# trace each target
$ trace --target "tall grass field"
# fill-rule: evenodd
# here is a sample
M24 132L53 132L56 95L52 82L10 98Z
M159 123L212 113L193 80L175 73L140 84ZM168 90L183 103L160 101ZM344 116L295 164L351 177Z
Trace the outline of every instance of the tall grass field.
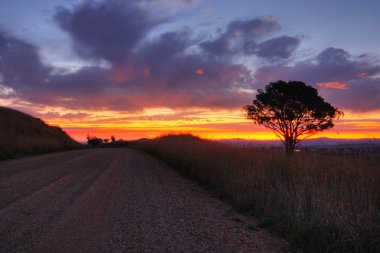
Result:
M144 150L158 157L180 172L196 180L207 187L214 193L239 209L250 213L260 220L259 226L268 228L278 234L286 237L292 244L306 252L380 252L380 152L374 151L346 154L335 152L302 152L291 155L287 155L280 149L248 148L238 148L215 142L203 140L190 136L167 136L142 144Z

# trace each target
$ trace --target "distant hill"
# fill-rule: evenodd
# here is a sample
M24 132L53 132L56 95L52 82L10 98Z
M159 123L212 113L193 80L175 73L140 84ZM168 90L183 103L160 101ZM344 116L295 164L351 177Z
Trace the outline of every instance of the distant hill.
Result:
M0 107L0 159L5 158L9 158L20 155L24 155L71 149L82 147L81 145L68 136L61 128L48 125L40 119L36 118L24 113L8 108Z

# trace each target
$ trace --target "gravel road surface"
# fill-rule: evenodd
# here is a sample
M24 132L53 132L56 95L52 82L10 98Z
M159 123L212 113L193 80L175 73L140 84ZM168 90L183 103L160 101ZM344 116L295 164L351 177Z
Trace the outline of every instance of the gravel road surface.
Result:
M71 151L0 162L0 252L179 252L286 252L287 245L281 240L272 236L265 230L256 228L254 220L235 212L231 207L216 199L199 186L183 177L160 161L142 152L129 149L94 149Z

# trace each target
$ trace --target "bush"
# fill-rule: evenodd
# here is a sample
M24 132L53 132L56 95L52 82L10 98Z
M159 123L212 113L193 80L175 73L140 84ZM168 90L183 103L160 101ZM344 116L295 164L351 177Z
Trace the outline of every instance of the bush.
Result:
M103 139L99 138L98 138L95 136L89 136L88 134L87 139L87 144L92 147L95 147L103 143Z

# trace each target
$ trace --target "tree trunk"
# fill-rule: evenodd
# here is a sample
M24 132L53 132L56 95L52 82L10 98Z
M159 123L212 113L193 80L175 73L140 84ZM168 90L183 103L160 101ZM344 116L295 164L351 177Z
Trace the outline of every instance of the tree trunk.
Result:
M285 145L286 153L290 154L294 153L295 145L295 141L290 137L285 137Z

